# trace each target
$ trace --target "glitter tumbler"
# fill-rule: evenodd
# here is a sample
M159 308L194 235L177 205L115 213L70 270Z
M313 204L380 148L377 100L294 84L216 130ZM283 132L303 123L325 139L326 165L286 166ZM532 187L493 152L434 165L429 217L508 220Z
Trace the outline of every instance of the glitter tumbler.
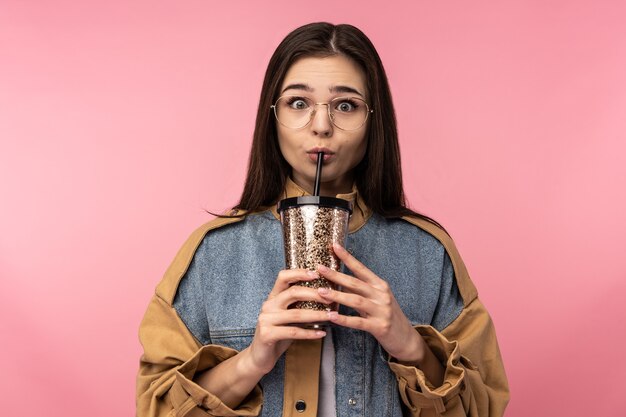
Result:
M314 271L319 264L323 265L338 271L342 265L332 249L332 244L336 242L344 247L348 229L349 218L352 211L352 203L346 200L331 197L309 196L302 196L281 200L278 205L283 231L286 269L305 269ZM336 307L312 301L298 301L291 307L296 308L322 310L336 309ZM302 281L298 285L314 288L326 287L335 289L335 285L322 277L311 281ZM311 327L319 327L317 324Z

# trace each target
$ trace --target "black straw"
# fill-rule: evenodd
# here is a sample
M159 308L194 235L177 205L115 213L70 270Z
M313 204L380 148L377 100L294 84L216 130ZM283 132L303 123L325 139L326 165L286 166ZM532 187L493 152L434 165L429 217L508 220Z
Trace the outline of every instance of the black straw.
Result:
M319 196L322 170L323 159L324 157L324 152L318 152L317 155L317 165L315 181L314 188L314 196Z

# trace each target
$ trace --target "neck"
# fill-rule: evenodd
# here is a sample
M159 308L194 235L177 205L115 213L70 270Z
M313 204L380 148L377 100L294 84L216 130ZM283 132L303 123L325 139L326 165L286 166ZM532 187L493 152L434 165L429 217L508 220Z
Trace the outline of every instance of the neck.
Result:
M320 196L331 196L333 197L339 194L351 193L353 182L352 178L345 177L343 178L320 183ZM292 174L292 179L297 185L310 194L313 195L314 189L314 182L309 181L294 174Z

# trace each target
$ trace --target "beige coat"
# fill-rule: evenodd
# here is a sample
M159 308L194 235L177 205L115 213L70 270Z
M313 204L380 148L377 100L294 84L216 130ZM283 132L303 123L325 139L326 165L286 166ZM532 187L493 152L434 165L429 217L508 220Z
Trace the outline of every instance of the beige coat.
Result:
M406 408L406 415L426 417L433 416L450 416L495 417L502 416L509 399L509 389L491 318L478 298L476 290L452 240L443 230L424 220L408 216L405 220L430 233L443 244L452 261L459 290L464 302L464 308L460 315L440 333L430 326L416 326L416 330L423 336L431 349L446 367L444 384L434 388L419 369L397 363L391 358L389 365L396 376L402 400ZM237 221L242 218L218 218L202 226L193 233L180 250L157 287L140 327L139 336L144 349L137 379L137 417L187 416L258 416L262 405L263 394L259 385L234 411L193 381L195 375L236 354L236 350L216 345L202 346L189 331L172 306L178 286L204 236L212 230ZM286 360L283 416L316 417L321 353L321 341L295 341L286 353ZM350 230L358 229L372 214L358 197L345 195L354 199L360 210L356 210L350 220ZM305 399L308 406L304 413L296 413L293 404L298 399ZM288 196L302 194L291 182L284 193ZM273 207L272 212L279 217Z

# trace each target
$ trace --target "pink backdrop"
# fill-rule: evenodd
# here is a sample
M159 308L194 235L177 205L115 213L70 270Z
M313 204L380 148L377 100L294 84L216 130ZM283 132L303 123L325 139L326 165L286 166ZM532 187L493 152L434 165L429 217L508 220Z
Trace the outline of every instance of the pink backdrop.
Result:
M29 2L5 0L0 4L0 361L2 415L119 416L134 414L134 381L140 350L136 331L154 287L186 236L209 217L202 209L220 210L234 203L240 193L264 67L277 43L293 28L311 21L350 22L362 28L375 43L387 68L397 107L407 191L413 207L440 220L451 232L496 323L512 391L508 416L619 416L626 411L625 310L620 296L626 292L626 192L626 7L623 1L500 2L426 1L367 6L361 1L271 2L227 2L189 1Z

